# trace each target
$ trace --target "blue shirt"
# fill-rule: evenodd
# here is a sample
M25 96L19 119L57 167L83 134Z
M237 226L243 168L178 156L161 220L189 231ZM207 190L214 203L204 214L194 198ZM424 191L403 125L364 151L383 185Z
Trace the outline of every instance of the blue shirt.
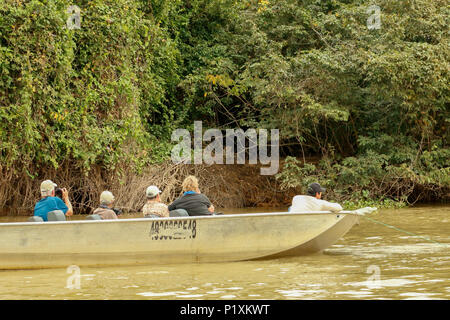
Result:
M60 198L56 197L50 197L50 196L42 199L38 202L36 204L34 210L34 216L40 216L44 221L48 221L47 216L48 212L50 212L54 210L61 210L64 214L68 211L68 207L66 205Z

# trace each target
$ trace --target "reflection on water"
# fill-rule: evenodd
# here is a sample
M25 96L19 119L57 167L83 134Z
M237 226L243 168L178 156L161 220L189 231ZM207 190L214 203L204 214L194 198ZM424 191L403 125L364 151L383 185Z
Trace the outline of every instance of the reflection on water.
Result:
M360 225L354 227L344 238L321 254L261 261L251 261L215 264L197 264L92 268L80 268L80 289L67 289L67 282L70 275L63 269L0 271L0 299L448 299L450 295L450 258L449 254L450 230L448 219L450 215L450 206L434 206L392 210L383 210L371 215L373 218L436 241L441 244L434 243L361 219ZM7 221L26 221L24 217L16 217ZM260 211L275 211L264 209Z

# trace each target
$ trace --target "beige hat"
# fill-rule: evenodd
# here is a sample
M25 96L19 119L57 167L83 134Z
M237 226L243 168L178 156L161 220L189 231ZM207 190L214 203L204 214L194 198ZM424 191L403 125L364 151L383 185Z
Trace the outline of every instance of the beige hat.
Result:
M100 203L103 204L111 204L115 199L113 194L109 191L103 191L100 196Z
M149 186L146 190L146 196L150 198L152 198L156 196L157 194L161 193L161 192L157 186L151 185L153 186Z
M42 192L48 192L53 190L57 185L58 184L56 184L50 180L46 180L41 183L40 190Z

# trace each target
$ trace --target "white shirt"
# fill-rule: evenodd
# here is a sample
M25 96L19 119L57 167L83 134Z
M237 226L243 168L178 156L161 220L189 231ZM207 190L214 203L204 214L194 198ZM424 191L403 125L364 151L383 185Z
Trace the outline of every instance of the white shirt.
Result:
M336 212L344 209L337 203L333 203L310 196L304 195L298 195L293 197L292 204L290 212L316 211L329 211Z

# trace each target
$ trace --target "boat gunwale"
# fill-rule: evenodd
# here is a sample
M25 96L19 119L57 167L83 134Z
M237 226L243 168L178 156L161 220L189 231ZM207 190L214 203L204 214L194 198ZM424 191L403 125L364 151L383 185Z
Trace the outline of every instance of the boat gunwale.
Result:
M280 216L286 216L325 215L333 214L331 215L344 215L355 214L354 211L343 210L338 212L324 211L317 211L291 212L278 212L256 213L230 214L216 215L192 216L167 217L153 218L133 218L119 219L97 220L77 220L55 221L31 222L4 222L0 223L0 227L15 226L25 226L48 225L65 225L97 223L122 223L144 221L150 222L151 221L163 221L209 219L232 219L246 217L257 217Z

